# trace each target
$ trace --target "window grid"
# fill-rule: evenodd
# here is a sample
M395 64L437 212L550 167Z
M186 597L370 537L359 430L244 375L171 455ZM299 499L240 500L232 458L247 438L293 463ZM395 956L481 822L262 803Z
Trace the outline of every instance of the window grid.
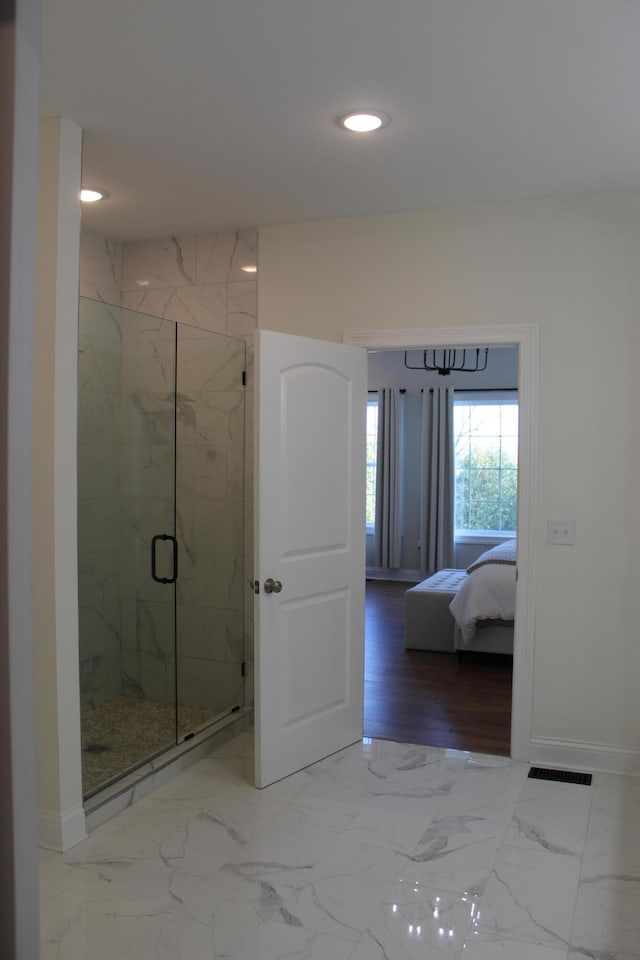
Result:
M455 527L458 534L486 531L493 533L514 533L516 528L517 496L517 404L511 403L492 404L456 401L454 409L455 451Z

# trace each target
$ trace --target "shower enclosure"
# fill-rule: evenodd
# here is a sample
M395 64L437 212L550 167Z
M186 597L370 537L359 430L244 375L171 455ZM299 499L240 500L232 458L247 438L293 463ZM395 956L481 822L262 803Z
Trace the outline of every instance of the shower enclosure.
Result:
M85 798L167 749L242 707L244 670L243 563L245 344L241 340L80 297L79 332L78 489L79 590L83 784Z

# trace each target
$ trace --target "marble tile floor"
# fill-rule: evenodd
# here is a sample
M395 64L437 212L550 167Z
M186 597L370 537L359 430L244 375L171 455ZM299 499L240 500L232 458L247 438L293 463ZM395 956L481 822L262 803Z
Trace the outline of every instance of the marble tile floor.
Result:
M41 960L313 960L435 960L442 957L469 960L629 960L640 957L640 779L595 773L591 786L529 780L527 765L501 757L367 739L260 792L252 788L252 730L235 738L101 827L65 855L42 853Z

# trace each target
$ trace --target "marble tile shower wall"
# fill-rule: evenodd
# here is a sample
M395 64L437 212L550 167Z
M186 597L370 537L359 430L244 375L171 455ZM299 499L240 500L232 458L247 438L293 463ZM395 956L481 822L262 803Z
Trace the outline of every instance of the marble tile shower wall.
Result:
M244 389L241 376L245 366L245 344L240 340L217 336L194 327L180 326L177 371L177 479L176 492L178 540L181 545L180 568L177 589L178 610L178 702L199 707L215 706L216 712L223 712L243 703L240 665L243 658L243 525Z
M79 290L80 296L118 306L120 305L122 277L122 245L118 242L83 230L80 241L80 281Z
M243 700L237 665L242 645L242 607L245 600L244 644L248 670L244 700L250 702L252 691L253 631L251 602L247 603L247 586L252 566L252 364L256 317L256 282L241 267L256 263L257 232L241 231L220 234L120 244L85 232L81 245L81 295L183 324L185 361L178 392L178 454L180 475L188 468L191 480L182 480L178 521L180 535L187 548L182 555L178 612L181 700L192 705L210 704L212 692L225 707ZM99 702L117 693L115 679L124 675L129 685L139 682L145 695L161 697L173 681L166 619L157 596L135 603L125 587L121 591L119 621L113 596L109 596L109 620L104 608L87 614L111 625L112 646L83 659L84 690L90 702ZM224 381L241 370L239 353L221 362L215 391L195 379L188 390L185 373L194 374L194 360L206 371L202 350L204 343L194 328L240 338L246 345L245 437L240 444L239 394ZM162 456L162 393L151 388L143 400L140 387L135 398L139 409L118 413L123 423L132 416L139 428L143 413L144 434L150 444L148 477L158 470ZM160 331L147 323L135 332L136 346L128 343L122 371L123 384L146 363L146 378L162 351ZM155 497L137 496L134 513L122 516L122 501L117 498L99 506L108 524L117 506L128 532L145 530ZM231 501L207 503L202 494L216 485L216 461L224 462ZM224 588L231 602L224 617L213 626L211 615L212 581ZM82 469L99 473L105 447L81 453ZM230 544L244 520L244 559L231 561ZM80 552L86 580L95 581L95 551ZM240 469L243 448L245 475L244 503L238 501ZM207 457L206 449L215 441L223 452L217 458ZM131 314L127 313L126 336L131 340ZM97 436L88 421L85 437ZM211 665L212 646L219 664ZM108 390L110 406L117 402ZM155 482L147 492L159 491Z
M120 331L118 311L89 306L79 314L79 364L78 455L79 611L81 644L80 657L80 675L82 706L96 706L122 693L121 628L117 567L119 545L118 526L120 510L118 464L120 401L119 391ZM80 246L80 295L109 305L120 306L122 248L120 243L83 231Z
M81 699L83 707L96 706L122 693L120 581L118 566L120 543L120 420L121 406L120 383L120 310L109 305L84 301L79 312L79 352L78 365L79 387L78 422L78 519L80 666Z

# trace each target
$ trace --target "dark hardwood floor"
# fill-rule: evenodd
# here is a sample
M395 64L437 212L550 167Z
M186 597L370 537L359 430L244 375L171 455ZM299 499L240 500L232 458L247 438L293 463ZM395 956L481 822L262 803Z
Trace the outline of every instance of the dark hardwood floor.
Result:
M364 732L366 736L509 756L510 750L512 658L507 656L467 653L459 660L455 654L407 650L404 646L404 593L412 584L384 581L367 581L365 644Z

